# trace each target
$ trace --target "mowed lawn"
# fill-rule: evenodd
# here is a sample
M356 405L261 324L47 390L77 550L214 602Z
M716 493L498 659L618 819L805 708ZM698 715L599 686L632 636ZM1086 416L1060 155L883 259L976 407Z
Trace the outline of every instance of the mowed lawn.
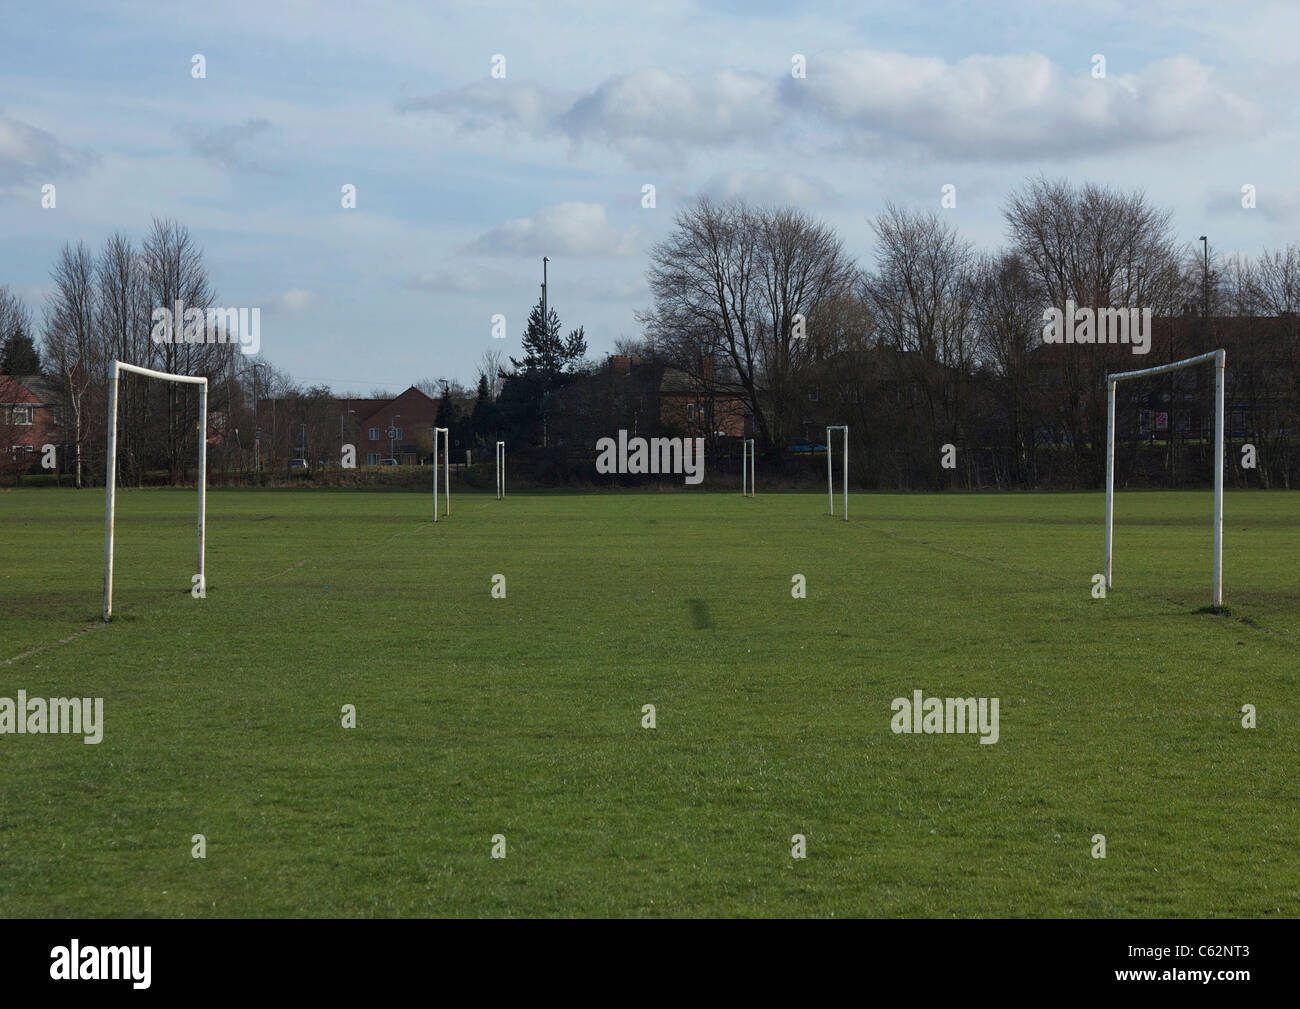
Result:
M1089 591L1102 562L1103 495L853 495L849 523L828 518L825 495L668 493L453 495L451 519L432 524L429 495L290 491L210 491L207 599L192 597L195 491L120 492L114 623L100 628L104 492L30 489L0 493L0 696L103 696L105 729L97 747L70 736L0 735L0 914L7 916L780 915L817 916L1292 916L1300 913L1300 492L1228 492L1224 564L1225 616L1210 615L1211 493L1120 493L1113 588L1103 601ZM892 698L924 695L1000 698L1000 741L982 746L977 735L895 735L890 728ZM791 835L806 835L807 859L791 858ZM807 599L791 598L792 575L807 577ZM1242 728L1242 705L1255 705L1259 727ZM644 704L656 705L657 729L641 728ZM1091 858L1094 834L1106 835L1106 859ZM196 833L206 836L207 858L190 857ZM506 835L506 858L490 857L495 834ZM345 704L356 705L357 728L340 725ZM491 597L495 574L506 576L506 599Z

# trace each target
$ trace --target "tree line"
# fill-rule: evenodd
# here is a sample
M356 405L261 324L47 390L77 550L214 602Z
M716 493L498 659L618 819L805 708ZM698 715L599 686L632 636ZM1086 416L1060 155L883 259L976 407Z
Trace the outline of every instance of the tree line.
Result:
M564 331L556 310L539 302L530 313L518 358L485 350L470 388L451 378L414 383L438 401L437 426L451 428L455 444L489 460L495 440L505 439L521 475L540 483L592 481L594 443L618 431L706 437L714 473L740 454L720 417L742 415L767 470L794 479L821 477L787 448L798 437L816 441L827 423L850 425L851 480L859 486L910 489L953 487L1096 487L1104 466L1105 373L1140 368L1227 346L1229 437L1259 449L1255 484L1288 487L1298 474L1300 245L1226 258L1177 239L1170 215L1143 193L1040 177L1027 180L1004 203L1005 247L979 251L939 211L916 211L889 204L869 222L875 240L871 262L855 262L834 229L802 210L700 198L677 213L668 235L651 249L646 273L652 304L638 315L640 334L617 342L618 358L591 362L582 325ZM151 312L179 301L205 311L216 297L196 241L177 221L156 219L139 247L119 232L94 251L80 241L59 251L40 325L17 297L0 286L0 367L7 374L43 373L58 385L65 441L63 466L77 484L102 478L107 366L114 359L208 378L218 444L209 452L215 477L251 471L255 430L261 427L261 469L277 472L298 456L332 458L359 434L343 395L322 386L304 387L266 361L249 361L232 344L156 343L150 337ZM1120 481L1184 484L1206 480L1213 375L1181 372L1124 386L1118 415ZM186 481L195 455L195 392L186 386L126 381L121 392L120 471L128 482L160 470L170 482ZM1126 347L1044 345L1044 308L1150 309L1158 324L1151 354L1137 357ZM411 432L419 456L432 457L432 437Z

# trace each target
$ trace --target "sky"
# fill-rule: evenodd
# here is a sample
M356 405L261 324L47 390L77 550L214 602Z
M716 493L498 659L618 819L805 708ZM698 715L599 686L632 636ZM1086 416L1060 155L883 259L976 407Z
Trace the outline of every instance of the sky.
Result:
M362 395L444 376L473 386L484 349L520 356L520 337L549 256L548 299L566 330L582 324L595 361L641 331L635 315L650 306L646 253L670 232L675 212L702 194L796 207L835 226L849 253L869 266L875 253L870 221L887 203L939 212L981 250L1003 246L1006 197L1035 174L1144 190L1189 245L1207 233L1215 254L1254 253L1300 241L1300 3L1100 2L696 2L590 3L138 2L103 4L0 0L0 279L38 311L50 291L49 271L64 242L98 247L116 230L140 241L156 215L184 223L200 246L220 305L262 309L261 355L298 381ZM1255 186L1255 207L1242 207L1242 186ZM955 207L940 207L944 186L955 186ZM493 316L505 316L505 339L493 338ZM55 207L42 207L44 185L55 185ZM355 186L356 207L344 208L343 186Z

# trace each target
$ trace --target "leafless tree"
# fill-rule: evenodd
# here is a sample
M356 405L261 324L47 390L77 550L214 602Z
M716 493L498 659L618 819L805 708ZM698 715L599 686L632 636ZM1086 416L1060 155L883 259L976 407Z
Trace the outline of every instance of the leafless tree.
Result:
M1036 429L1039 416L1035 404L1035 378L1030 365L1030 354L1041 341L1041 302L1035 295L1026 264L1015 252L981 257L977 271L978 278L976 310L982 358L994 379L1001 411L1006 423L1003 431L1011 456L1008 480L1022 486L1033 486L1036 481Z
M940 445L962 441L968 387L978 348L975 326L975 261L970 245L935 212L913 213L891 204L871 223L877 239L875 270L865 277L864 289L880 342L892 351L892 362L898 381L912 387L920 400L914 406L914 422L906 434L913 453L926 463L918 468L934 481L939 475Z
M0 351L3 351L5 344L20 329L26 336L34 341L36 337L33 327L31 313L24 301L10 290L7 285L0 285Z
M485 349L480 355L477 366L477 373L487 378L489 398L494 401L498 398L502 385L502 374L506 359L504 352L492 349Z
M1170 315L1185 294L1169 212L1153 206L1141 190L1123 192L1092 184L1076 185L1066 180L1048 180L1040 175L1010 197L1004 211L1014 249L1024 260L1042 306L1064 310L1067 298L1082 308L1151 308L1155 315ZM1058 418L1078 459L1093 479L1100 479L1105 445L1093 432L1104 431L1104 374L1124 363L1127 347L1087 347L1061 356L1061 395L1058 402Z
M96 265L98 339L104 346L103 364L105 369L113 359L143 366L154 364L155 349L150 340L150 312L143 259L128 237L119 232L110 236L101 248ZM160 423L152 423L162 415L155 407L165 402L165 391L153 383L127 381L120 385L118 447L122 476L139 484L143 479L146 457L165 444L165 430ZM107 380L106 371L97 376L98 384Z
M143 246L146 285L151 311L161 309L173 311L179 303L185 312L196 310L205 314L214 299L200 251L186 228L174 220L155 218ZM212 377L220 372L226 354L238 351L233 344L213 344L184 339L184 318L173 320L173 337L171 342L156 343L161 369L170 373ZM189 449L194 443L194 427L189 421L197 408L197 395L190 386L167 383L167 438L169 469L173 484L183 478L185 462L191 455Z
M855 270L833 230L805 214L791 209L761 210L738 201L720 204L702 197L676 216L673 233L652 250L648 278L655 306L639 316L649 341L673 366L685 373L703 395L726 395L740 397L754 417L758 436L768 446L782 442L797 421L798 394L806 383L810 353L805 343L806 323L821 303L841 296L851 289ZM795 316L803 315L804 329L795 328Z
M72 422L72 445L75 463L75 484L79 489L83 483L83 448L88 432L89 393L103 373L104 348L97 338L97 311L94 260L88 247L80 241L75 247L64 244L51 274L55 286L47 301L46 310L44 355L58 378L65 401L66 415Z

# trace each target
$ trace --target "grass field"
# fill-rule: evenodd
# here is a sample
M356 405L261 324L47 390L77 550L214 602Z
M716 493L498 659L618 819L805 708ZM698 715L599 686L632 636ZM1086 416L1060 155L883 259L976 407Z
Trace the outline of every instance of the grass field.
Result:
M458 915L1295 916L1300 913L1300 493L1228 493L1225 529L1225 616L1210 615L1210 492L1118 495L1114 587L1104 601L1090 597L1102 550L1102 495L854 495L848 523L827 518L825 496L664 493L453 497L453 517L434 526L427 494L210 491L207 599L192 600L194 490L120 492L114 623L100 627L103 493L35 490L0 493L0 696L103 696L105 736L97 747L72 736L0 735L0 914L69 916ZM929 695L1000 697L1000 741L980 746L978 736L893 734L891 699ZM791 859L793 834L806 835L808 858ZM807 599L791 598L793 574L807 576ZM507 858L490 858L493 834L506 835ZM1256 705L1258 728L1241 728L1244 703ZM492 575L506 575L507 598L491 598ZM207 858L190 857L194 833L206 835ZM656 705L657 728L642 729L642 705ZM342 705L356 705L357 728L341 727ZM1106 835L1107 858L1090 857L1096 833Z

